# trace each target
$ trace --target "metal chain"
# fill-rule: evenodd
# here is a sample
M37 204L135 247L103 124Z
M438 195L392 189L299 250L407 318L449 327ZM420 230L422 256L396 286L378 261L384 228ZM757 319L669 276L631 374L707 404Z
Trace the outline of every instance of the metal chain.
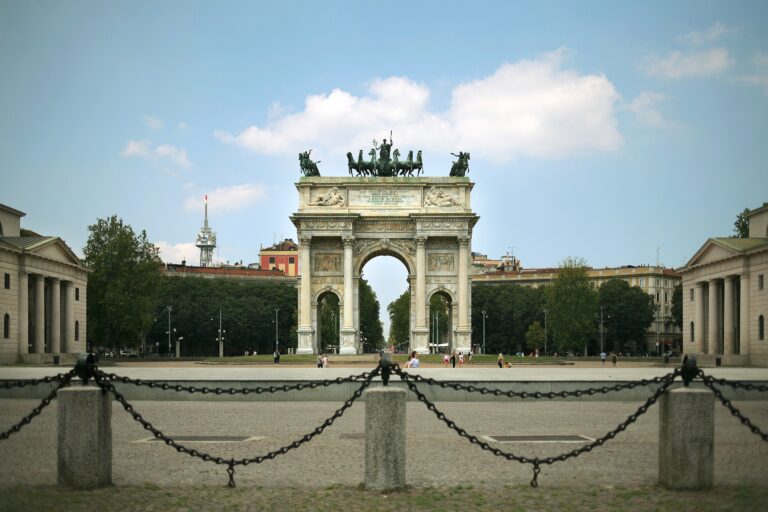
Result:
M712 383L719 385L731 387L735 389L743 389L749 391L768 392L768 385L758 385L747 382L734 381L730 381L725 379L719 379L709 376L704 376L703 371L702 373L703 379L705 379Z
M108 374L96 369L95 374L103 381L109 381L148 387L179 392L210 394L221 395L225 394L232 395L241 395L284 392L295 390L311 389L346 383L369 381L372 377L372 371L344 378L338 378L331 380L314 381L290 385L247 388L233 388L185 386L180 384L172 385L165 382L158 382L131 378L114 374Z
M48 376L38 379L34 379L11 381L0 381L0 388L5 389L22 388L28 386L35 386L40 384L60 381L73 373L72 369L70 372L60 374L53 376Z
M367 377L347 401L319 426L309 433L287 445L263 455L251 458L233 459L235 458L226 459L216 456L179 444L142 417L116 388L110 380L101 378L105 375L101 372L96 372L94 377L98 385L104 390L110 392L129 414L156 438L163 441L166 445L171 446L179 452L207 461L211 461L217 464L227 465L227 471L229 478L228 487L235 487L234 474L235 466L241 465L246 466L253 463L258 464L266 460L271 460L292 450L311 440L322 432L344 414L362 394L365 389L370 385L373 378L380 373L378 369L368 373Z
M631 389L642 386L648 386L664 383L671 376L677 374L673 372L664 376L651 379L646 379L609 386L579 390L555 392L529 392L505 391L448 381L440 381L430 378L426 378L416 374L408 374L400 369L403 374L407 374L408 378L416 382L473 393L479 393L483 395L505 396L510 398L535 399L549 399L573 397L590 396L620 391L626 389Z
M731 414L739 419L741 423L749 428L751 432L759 436L764 441L768 441L768 434L764 433L760 428L755 425L746 417L732 404L730 400L726 399L720 389L714 383L719 383L718 379L705 375L701 371L701 375L704 385L707 386L726 408L730 410Z
M13 434L19 432L24 426L28 424L37 416L41 413L43 409L49 405L53 399L55 399L59 390L69 385L74 374L74 370L72 370L65 374L61 374L50 380L51 381L58 380L59 382L57 386L41 401L39 405L32 410L27 416L23 417L20 421L4 432L0 433L0 441L7 439ZM45 382L44 378L41 382Z
M524 464L531 464L533 468L533 478L530 484L533 488L538 486L537 478L541 470L540 466L544 464L550 465L560 461L564 461L590 451L596 447L601 446L607 441L615 438L617 434L624 431L652 406L666 391L672 384L675 378L679 373L679 369L662 378L663 383L654 393L651 397L623 422L619 424L616 428L589 444L554 457L540 458L536 457L532 458L517 455L498 449L470 434L464 429L448 418L424 394L420 392L413 377L402 371L399 367L394 367L393 372L399 375L409 388L421 402L452 430L456 431L458 435L467 439L473 444L477 445L484 450L489 451L495 455Z

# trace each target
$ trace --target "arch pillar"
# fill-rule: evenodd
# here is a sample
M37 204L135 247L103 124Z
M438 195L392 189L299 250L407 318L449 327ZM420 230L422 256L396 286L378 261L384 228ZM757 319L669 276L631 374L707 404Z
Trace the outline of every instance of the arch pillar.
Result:
M297 354L314 354L313 341L311 287L311 260L310 256L311 244L311 237L300 237L300 265L301 271L300 284L299 317Z
M354 237L349 236L342 239L344 248L343 257L344 285L344 302L343 327L340 331L340 354L356 354L357 352L355 345L356 331L354 324L355 308L353 264L353 255Z
M456 350L467 354L471 349L471 328L469 320L470 316L470 297L469 268L471 263L469 254L470 236L458 236L459 248L458 275L458 325L455 338Z

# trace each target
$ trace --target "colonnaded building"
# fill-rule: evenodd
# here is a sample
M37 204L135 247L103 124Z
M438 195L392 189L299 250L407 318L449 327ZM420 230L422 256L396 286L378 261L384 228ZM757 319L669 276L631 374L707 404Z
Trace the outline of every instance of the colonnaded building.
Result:
M685 352L694 354L705 363L711 364L768 366L768 343L765 336L765 318L768 313L768 291L765 286L765 278L768 273L768 202L748 214L749 238L709 238L691 259L683 270L683 335Z
M470 194L474 184L465 176L437 177L369 177L363 178L306 176L296 184L299 194L299 209L291 218L297 230L299 241L299 316L297 353L316 353L321 345L318 305L327 293L338 296L340 312L340 354L361 353L359 302L358 285L363 267L370 260L380 255L393 256L402 262L408 271L411 302L409 349L428 354L430 297L439 293L449 301L450 349L469 352L471 344L471 239L473 227L479 218L471 211Z
M79 259L62 239L54 236L42 236L21 227L21 219L25 213L0 203L0 272L3 276L3 285L0 289L0 314L3 320L2 336L0 340L0 363L8 364L22 362L50 362L55 354L70 359L86 350L86 305L87 271Z

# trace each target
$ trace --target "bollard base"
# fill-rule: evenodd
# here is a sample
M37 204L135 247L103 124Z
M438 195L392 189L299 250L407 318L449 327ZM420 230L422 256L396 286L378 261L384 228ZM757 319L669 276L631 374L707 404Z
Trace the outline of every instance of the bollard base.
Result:
M366 452L365 463L365 486L366 490L385 491L402 489L406 486L405 469L406 460L405 443L405 430L406 392L401 389L385 387L366 390L365 425Z

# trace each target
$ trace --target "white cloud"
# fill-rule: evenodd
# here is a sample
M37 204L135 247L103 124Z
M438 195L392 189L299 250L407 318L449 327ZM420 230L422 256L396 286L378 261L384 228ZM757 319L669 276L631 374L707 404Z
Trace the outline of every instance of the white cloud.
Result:
M535 60L525 60L503 65L492 75L457 86L453 91L450 107L446 112L436 112L429 109L430 89L405 77L393 77L372 80L367 95L357 96L336 88L329 93L307 96L303 112L289 114L278 104L272 104L266 126L250 126L237 135L218 130L215 135L219 140L265 154L289 154L312 148L320 148L335 153L370 147L371 137L385 138L391 129L397 141L406 141L409 147L440 151L472 150L474 156L506 161L521 155L548 158L616 149L623 142L616 123L615 105L620 97L610 81L603 75L584 75L561 67L564 51L560 50Z
M644 91L634 98L627 104L626 108L635 114L637 120L642 124L658 127L664 126L667 124L659 110L656 107L657 104L665 100L665 96L659 93L651 91Z
M753 57L754 71L752 74L744 75L737 78L739 81L753 85L755 85L763 88L765 93L768 94L768 53L763 52L759 52Z
M208 198L209 212L224 212L241 210L259 202L267 196L267 188L262 184L243 184L229 187L219 187L207 194ZM200 212L204 211L204 202L202 196L190 197L185 200L184 206L186 210Z
M177 124L177 128L182 131L187 129L188 128L188 124L182 121L179 121Z
M124 157L139 156L145 156L149 154L151 145L150 141L145 140L141 140L137 141L132 140L128 141L125 147L121 153Z
M159 248L161 260L167 263L175 263L179 264L184 260L186 260L187 264L194 265L198 263L199 261L200 250L192 242L188 243L170 244L164 241L159 241L154 244Z
M154 130L161 130L165 124L161 120L149 115L144 115L144 121L148 127Z
M191 166L191 163L188 159L186 150L171 145L165 144L155 148L154 152L159 158L169 160L176 165L180 167L187 168Z
M728 33L732 32L732 29L726 26L722 23L718 21L711 27L703 31L693 31L678 37L677 40L681 43L689 45L700 45L716 41Z
M696 52L687 52L673 51L662 57L654 55L647 57L644 63L644 67L648 75L676 79L693 76L704 76L718 74L733 64L726 48L714 48L708 50Z

